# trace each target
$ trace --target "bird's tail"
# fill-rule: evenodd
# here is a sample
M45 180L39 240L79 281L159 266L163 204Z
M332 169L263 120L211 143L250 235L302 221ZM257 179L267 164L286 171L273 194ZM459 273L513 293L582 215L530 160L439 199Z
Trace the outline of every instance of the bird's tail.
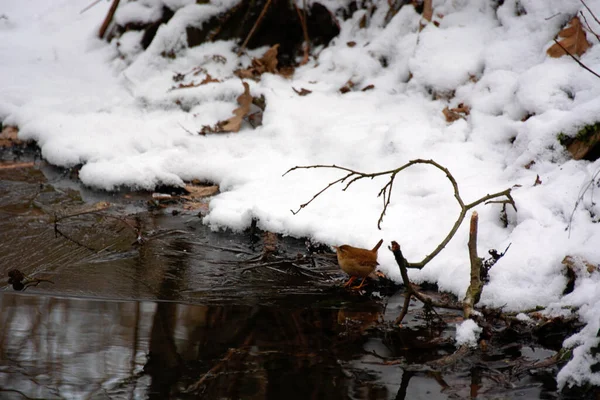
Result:
M374 253L378 251L378 250L382 244L383 243L383 239L380 239L380 240L375 246L372 250L373 253L374 251Z

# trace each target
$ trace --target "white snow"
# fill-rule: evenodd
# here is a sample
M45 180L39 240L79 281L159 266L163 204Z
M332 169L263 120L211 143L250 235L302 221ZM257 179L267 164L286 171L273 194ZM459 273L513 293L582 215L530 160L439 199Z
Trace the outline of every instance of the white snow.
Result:
M555 137L560 131L570 135L600 119L600 80L567 57L552 59L545 53L559 29L584 6L577 0L506 0L495 11L490 2L434 0L434 17L440 27L429 24L419 32L420 15L407 5L386 25L387 1L378 0L366 30L359 27L364 10L340 24L341 34L289 80L267 74L258 82L249 82L252 95L265 95L267 107L261 128L244 127L239 133L202 136L187 133L230 117L243 85L232 73L238 66L234 42L215 42L187 49L185 27L191 23L198 27L233 4L231 0L202 4L185 0L149 0L123 4L115 18L140 22L159 18L163 4L175 11L173 19L161 27L146 52L139 47L140 33L130 32L108 44L96 36L110 3L104 1L80 15L81 1L8 0L0 3L0 121L19 126L22 139L35 139L49 162L63 166L83 165L79 176L85 184L99 189L116 190L123 186L150 189L161 183L178 185L195 178L215 181L223 192L213 199L205 222L215 228L244 229L256 217L260 227L288 235L307 236L326 243L371 247L381 238L398 241L409 261L419 261L432 251L452 227L459 211L451 186L442 172L430 166L414 166L397 175L391 203L380 231L376 224L383 203L376 196L387 177L356 182L345 192L338 186L329 190L295 216L290 212L344 173L332 170L299 170L282 177L283 172L296 165L335 164L366 172L385 171L417 158L432 159L447 167L456 178L465 203L511 187L519 212L507 208L509 226L505 228L499 220L501 204L479 205L479 255L492 248L502 251L511 243L509 251L492 269L481 303L515 311L546 305L559 314L567 306L578 306L586 328L564 343L575 348L573 360L560 372L559 385L600 381L589 369L600 316L597 274L580 274L575 293L562 297L566 280L561 262L566 255L580 256L596 264L600 262L600 227L594 220L600 211L589 190L570 219L580 191L600 168L600 162L572 161ZM411 271L412 280L436 282L441 289L463 297L469 282L466 224L440 254L421 271ZM206 74L190 74L198 66L223 82L176 90L173 75L187 72L185 83L203 80ZM587 34L591 46L580 60L592 69L600 72L600 48L594 36ZM461 103L471 106L468 119L447 123L441 110ZM382 270L395 280L400 276L391 253L383 250L379 258ZM341 95L339 89L351 78L359 90ZM309 96L299 97L291 88L312 90ZM600 3L591 1L587 3L600 17ZM588 21L598 33L600 28L588 15ZM241 60L246 66L251 58L244 55ZM371 83L374 90L359 91ZM543 184L534 186L537 175ZM250 53L259 56L265 48ZM176 57L161 57L171 51Z
M476 322L470 319L467 319L461 323L457 325L456 330L456 342L457 346L467 345L471 347L476 347L479 335L482 331L482 328L478 326Z

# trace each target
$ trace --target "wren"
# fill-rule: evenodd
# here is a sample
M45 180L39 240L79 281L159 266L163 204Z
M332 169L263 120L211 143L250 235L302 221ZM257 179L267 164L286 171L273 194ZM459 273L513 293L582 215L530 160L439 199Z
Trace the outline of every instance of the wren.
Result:
M336 248L337 257L338 263L342 270L351 276L344 286L345 287L349 286L356 278L363 278L359 286L352 288L355 289L360 289L363 285L366 278L368 276L374 271L378 264L377 259L378 250L383 242L383 238L371 250L354 247L347 245L343 245Z

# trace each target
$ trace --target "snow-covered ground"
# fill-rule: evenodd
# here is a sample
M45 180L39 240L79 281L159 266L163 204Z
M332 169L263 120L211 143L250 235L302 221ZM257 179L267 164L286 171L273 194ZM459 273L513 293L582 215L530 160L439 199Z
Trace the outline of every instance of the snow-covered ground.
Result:
M230 117L243 86L231 72L239 66L232 42L209 43L186 49L185 26L193 20L197 24L226 9L232 1L223 0L200 6L193 0L141 0L119 8L116 21L154 21L163 2L178 12L161 28L147 51L141 52L139 32L129 32L109 45L96 35L110 4L105 1L80 15L86 4L75 0L3 0L0 7L0 121L20 127L20 138L36 140L48 162L63 166L83 165L79 178L90 187L113 190L124 186L151 189L159 183L177 185L195 178L219 183L222 192L212 200L206 223L216 228L244 229L255 217L264 229L328 243L371 247L381 238L399 241L408 260L416 263L432 251L450 230L460 211L444 173L430 166L414 166L397 175L390 207L379 231L376 226L383 202L376 196L387 178L359 181L344 192L334 186L295 216L290 213L328 183L344 175L332 170L299 170L282 177L283 172L296 165L335 164L369 173L398 167L414 158L432 159L448 168L456 179L465 203L511 187L519 212L508 208L508 228L500 221L501 204L479 205L479 253L512 246L491 271L491 280L483 292L481 303L517 311L545 305L552 314L565 314L568 306L578 306L586 328L566 342L575 348L573 360L559 373L559 385L589 382L600 385L600 375L589 369L597 361L588 350L598 344L596 333L600 325L600 274L581 267L574 292L562 297L566 281L562 259L569 255L600 263L600 225L594 222L600 212L588 190L573 215L570 231L566 230L581 190L600 168L600 162L573 161L557 140L557 133L575 134L581 127L600 121L600 80L567 57L551 58L546 53L558 31L583 7L579 0L506 0L496 9L489 0L434 0L434 23L419 31L420 17L411 6L404 6L386 26L387 1L379 0L366 28L359 28L365 10L340 23L341 34L289 80L266 73L259 82L249 81L252 95L265 95L267 106L261 128L244 127L239 133L199 136L192 132ZM441 289L463 296L469 283L466 222L445 249L421 271L411 271L412 280L437 282ZM200 66L222 82L173 91L173 76ZM580 61L600 73L600 44L589 32L590 47ZM448 124L441 110L463 103L472 108L469 117ZM380 251L381 270L394 279L401 279L391 252ZM360 88L373 84L373 91L338 92L350 78ZM587 5L600 17L600 1L590 0ZM176 49L176 59L161 57L159 53ZM312 90L309 96L299 96L291 88ZM597 33L600 28L587 13L587 20ZM250 56L260 56L267 49L258 49ZM186 113L177 103L190 107ZM249 55L240 60L249 65Z

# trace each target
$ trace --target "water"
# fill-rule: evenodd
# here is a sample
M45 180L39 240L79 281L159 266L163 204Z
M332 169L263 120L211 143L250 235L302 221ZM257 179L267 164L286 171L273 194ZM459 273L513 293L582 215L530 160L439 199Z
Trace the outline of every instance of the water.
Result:
M116 195L86 191L68 173L38 162L19 168L1 168L9 157L4 153L0 171L0 272L5 278L10 269L18 269L30 277L47 280L18 293L5 283L0 294L0 398L89 399L189 399L195 398L226 399L340 399L555 398L555 370L512 375L513 367L520 362L545 359L555 353L528 340L492 344L484 354L478 350L451 367L437 370L428 364L454 352L454 324L461 321L459 311L438 310L439 315L428 315L419 303L414 303L401 329L392 325L404 301L401 292L394 288L359 294L340 289L344 277L330 252L316 252L302 240L282 238L259 232L211 232L192 211L172 215L172 209L149 204L150 195L121 192ZM112 207L99 213L81 213L98 201L111 201ZM18 162L33 161L26 157Z

